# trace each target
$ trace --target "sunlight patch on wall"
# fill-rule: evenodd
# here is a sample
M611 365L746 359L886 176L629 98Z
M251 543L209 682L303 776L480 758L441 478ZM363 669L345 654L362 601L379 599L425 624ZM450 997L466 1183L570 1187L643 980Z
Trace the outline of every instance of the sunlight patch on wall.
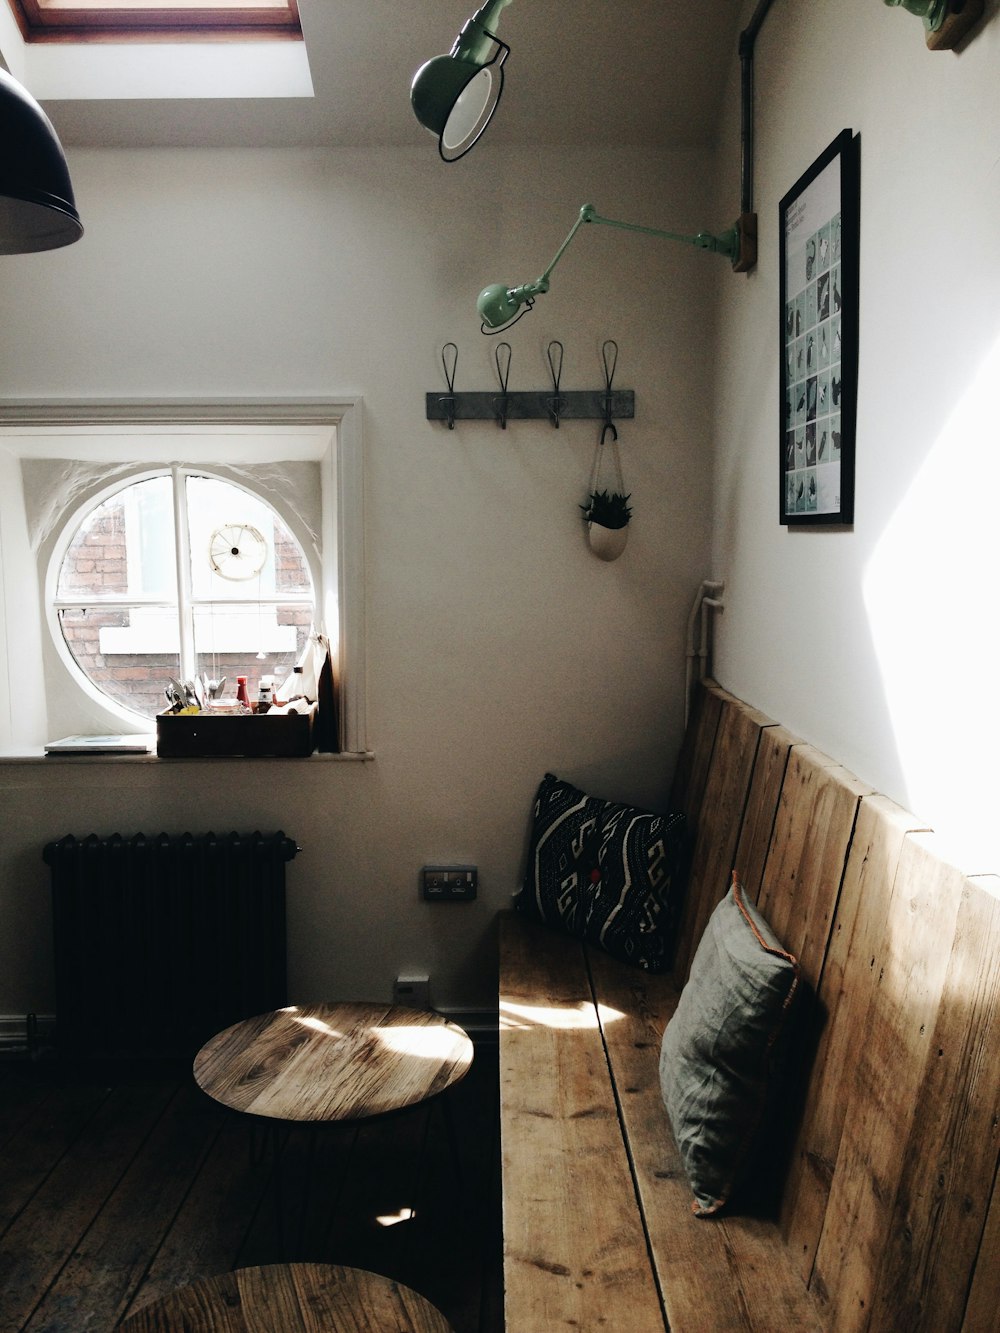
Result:
M950 841L968 874L1000 869L1000 700L995 681L1000 652L1000 432L995 389L1000 382L1000 335L935 442L914 481L889 522L864 573L863 592L911 808Z

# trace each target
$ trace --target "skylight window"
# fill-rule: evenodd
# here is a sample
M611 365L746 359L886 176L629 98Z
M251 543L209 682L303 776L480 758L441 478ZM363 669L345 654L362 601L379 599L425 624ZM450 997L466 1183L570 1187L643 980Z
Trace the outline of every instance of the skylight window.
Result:
M78 0L0 0L0 53L9 72L41 102L142 100L310 98L314 95L307 50L299 22L299 0Z
M131 40L217 40L226 41L302 39L297 0L173 0L172 4L156 0L8 0L25 42L63 41L96 42Z

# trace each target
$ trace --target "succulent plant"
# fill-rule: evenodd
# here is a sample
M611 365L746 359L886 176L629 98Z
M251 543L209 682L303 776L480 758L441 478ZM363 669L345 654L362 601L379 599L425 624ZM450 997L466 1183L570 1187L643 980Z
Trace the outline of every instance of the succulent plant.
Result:
M629 523L632 510L627 503L631 496L604 490L592 492L587 503L580 506L586 521L596 523L611 529L621 529Z

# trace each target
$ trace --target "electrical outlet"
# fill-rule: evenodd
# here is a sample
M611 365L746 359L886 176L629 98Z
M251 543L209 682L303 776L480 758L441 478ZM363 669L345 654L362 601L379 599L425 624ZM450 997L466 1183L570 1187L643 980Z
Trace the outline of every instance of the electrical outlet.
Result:
M425 975L400 975L395 978L393 989L393 1004L419 1009L430 1009L429 984L429 977Z
M473 866L425 866L421 872L421 888L423 900L431 902L450 902L471 901L476 898L478 879L478 868Z

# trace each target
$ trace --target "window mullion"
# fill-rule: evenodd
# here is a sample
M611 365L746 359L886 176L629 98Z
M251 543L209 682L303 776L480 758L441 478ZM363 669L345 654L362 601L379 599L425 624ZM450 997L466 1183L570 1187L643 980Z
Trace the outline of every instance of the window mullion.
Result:
M181 677L185 680L193 679L195 672L195 655L191 576L190 546L186 483L186 475L180 466L173 465L171 469L173 496L177 598Z

